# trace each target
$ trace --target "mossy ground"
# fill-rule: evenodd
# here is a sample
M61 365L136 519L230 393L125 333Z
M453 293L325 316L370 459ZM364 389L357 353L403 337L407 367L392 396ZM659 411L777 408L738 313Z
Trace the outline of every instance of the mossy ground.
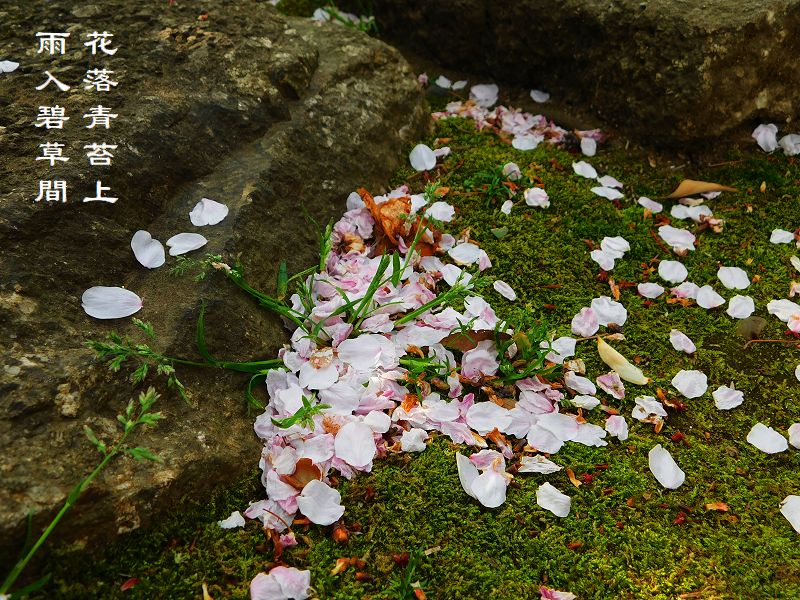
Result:
M680 369L696 368L708 374L711 388L732 382L745 393L745 404L731 411L718 411L709 394L688 402L685 413L672 411L661 434L631 419L631 438L599 449L568 443L553 459L579 476L592 475L592 481L575 489L564 471L551 475L518 475L503 507L484 510L461 490L453 456L458 448L439 435L422 454L394 456L375 464L374 473L340 484L348 524L361 526L345 545L334 543L329 527L295 528L301 543L283 555L287 564L312 570L312 582L320 598L398 598L394 583L403 571L392 562L393 553L431 549L417 571L428 598L536 598L540 584L571 591L581 598L772 598L800 598L800 546L798 536L779 512L779 503L787 494L800 494L800 450L767 456L745 442L745 435L758 420L781 431L800 419L800 387L792 372L800 361L800 350L791 345L755 345L745 350L734 323L723 311L669 304L661 297L650 304L627 288L620 298L629 311L625 337L616 347L628 357L640 357L642 370L654 380L646 388L629 385L627 398L613 403L628 418L636 395L669 389L670 378ZM741 267L761 279L747 290L768 322L763 338L784 338L785 325L765 313L768 300L786 297L794 274L788 260L795 248L768 242L772 228L795 229L800 213L800 167L794 159L766 155L754 148L731 150L723 165L690 170L649 165L646 153L612 145L590 161L601 172L625 182L625 199L618 206L589 192L592 182L574 175L570 165L578 157L546 144L531 152L519 152L493 134L477 132L471 120L441 120L426 143L446 138L453 151L440 175L458 212L451 231L469 230L493 260L488 275L508 282L520 296L513 304L492 292L487 295L501 316L521 325L543 322L557 335L568 335L571 317L595 297L609 293L583 239L598 242L605 236L623 235L633 247L612 273L617 282L659 281L651 271L654 259L669 258L653 237L654 223L634 201L642 194L654 198L666 195L684 177L715 181L740 188L707 203L726 221L722 234L700 233L696 250L683 259L695 284L711 284L727 298L736 293L723 289L715 277L718 264ZM185 506L153 530L134 534L90 562L85 551L58 550L49 562L56 578L42 598L199 598L205 581L213 598L246 598L248 580L271 564L271 547L256 522L234 531L222 531L214 522L262 497L255 471L236 488ZM507 217L464 183L477 172L500 167L510 160L543 182L553 204L547 209L530 208L520 202ZM649 473L646 454L657 442L668 448L688 477L676 491L664 490ZM572 497L572 514L561 520L536 506L535 490L545 479ZM364 557L371 582L357 582L353 570L329 576L337 557ZM692 357L675 351L667 340L672 327L684 331L699 347ZM606 372L591 342L581 342L578 351L592 377ZM394 179L421 191L423 178L403 167ZM728 513L704 509L710 502L726 502ZM132 576L140 582L124 593L119 586ZM507 226L507 236L497 240L490 229ZM686 443L670 440L677 430L685 435ZM601 415L589 414L589 421L602 422Z

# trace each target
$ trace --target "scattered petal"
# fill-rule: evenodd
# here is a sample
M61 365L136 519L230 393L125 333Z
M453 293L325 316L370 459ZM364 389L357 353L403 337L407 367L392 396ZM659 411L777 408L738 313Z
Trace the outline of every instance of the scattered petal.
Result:
M541 135L536 135L524 134L524 135L516 135L512 141L512 145L516 150L527 151L535 149L545 138Z
M6 60L2 60L0 63L0 73L9 73L15 71L19 67L19 63L17 62Z
M510 215L513 204L514 204L512 200L506 200L502 205L500 210L503 214Z
M436 164L436 156L431 148L424 144L417 144L412 150L409 155L409 160L412 167L418 172L430 170L434 168Z
M455 208L447 202L441 201L437 201L430 205L426 210L424 215L443 222L450 222L453 218L455 214Z
M578 175L590 179L596 179L598 175L597 172L592 165L584 161L580 161L578 162L573 162L572 165L574 172Z
M755 309L755 305L753 300L751 297L738 295L730 299L728 305L726 312L729 316L739 319L744 319L751 316Z
M646 197L640 197L638 200L638 204L649 210L654 214L659 213L663 211L663 205Z
M457 468L460 482L465 492L473 498L477 498L472 490L472 486L474 482L479 476L479 472L476 466L465 456L457 452L456 455Z
M777 136L778 128L775 124L761 124L755 128L752 134L753 139L755 139L760 147L766 152L772 152L778 148Z
M511 301L515 301L517 298L515 291L505 282L501 280L496 280L493 284L493 288L502 296Z
M779 144L786 156L794 156L800 154L800 134L790 134L781 138Z
M139 263L148 268L152 269L162 266L165 262L165 252L163 244L160 241L153 239L150 233L143 230L138 230L132 237L130 244L135 257Z
M372 430L369 426L361 422L352 421L343 426L336 435L334 443L335 456L354 467L359 468L369 465L375 457L377 451Z
M86 290L82 296L82 307L89 316L100 319L112 319L126 317L138 312L142 307L142 299L134 293L121 287L114 287L96 286Z
M707 380L707 376L699 370L680 370L673 378L671 382L672 386L687 398L696 398L705 394L708 388Z
M524 456L521 458L520 465L521 465L517 472L524 473L533 473L550 474L562 470L563 468L541 455L538 454L533 456Z
M611 415L606 419L605 426L606 431L613 437L617 437L619 441L624 441L628 438L629 432L627 423L624 417L620 415Z
M624 196L620 191L615 188L606 187L602 186L591 187L591 191L595 194L610 200L615 200L623 198Z
M688 272L685 266L681 262L670 260L662 260L659 264L658 273L661 278L669 282L678 284L684 281L688 275Z
M796 448L800 449L800 423L793 423L788 429L789 441L790 445Z
M550 98L550 94L546 92L539 90L533 89L530 93L531 98L538 103L546 103Z
M725 304L724 298L720 295L709 285L705 285L698 289L696 301L699 306L705 309L712 309Z
M597 146L597 142L592 138L585 137L581 138L580 145L581 151L585 156L592 157L596 155Z
M649 463L649 468L659 483L664 487L668 489L676 489L682 485L685 479L685 473L680 469L670 453L659 444L648 453Z
M297 505L300 511L312 522L319 525L330 525L340 519L344 512L344 507L341 503L341 496L339 492L320 480L313 479L304 486L301 494L296 497Z
M674 349L690 354L694 353L696 351L696 347L692 340L682 332L673 328L670 333L670 341Z
M537 504L542 508L551 512L555 515L562 518L569 514L571 505L571 499L549 483L547 482L538 487L536 494Z
M243 527L245 524L245 520L239 511L233 511L229 517L225 519L221 520L217 522L220 527L224 529L230 529L239 527Z
M425 441L429 435L426 430L415 428L410 429L412 430L404 431L401 437L401 450L405 452L420 452L425 450L426 446Z
M686 251L695 249L694 243L696 238L692 233L687 230L676 228L668 225L664 225L658 228L658 233L660 237L678 253L682 253Z
M658 297L664 293L665 288L657 284L653 283L641 283L637 285L637 290L640 295L646 298L652 299Z
M480 107L488 108L492 106L497 102L499 89L496 84L479 84L472 87L470 91L470 98Z
M180 233L168 239L165 245L170 248L169 253L170 256L177 256L201 248L207 244L207 239L202 235L194 233Z
M589 337L594 335L599 329L599 324L596 316L591 307L584 307L580 312L573 317L571 324L571 329L572 333L581 337Z
M526 189L524 193L525 201L528 206L546 208L550 206L549 197L543 188L533 187L535 188Z
M728 410L737 407L743 403L743 392L740 390L736 390L733 386L729 387L725 386L721 386L712 393L716 408L722 410Z
M747 436L747 442L751 444L763 452L770 454L782 452L788 449L788 443L785 437L774 429L759 422L750 431Z
M718 278L727 289L746 289L750 284L750 280L746 272L742 269L738 267L720 267L717 273Z
M794 495L788 495L781 503L781 508L780 506L781 513L786 518L797 533L800 533L800 496Z
M606 296L593 299L590 306L592 310L597 318L599 324L603 326L607 326L612 323L622 326L627 320L627 310L621 303L617 302Z
M195 206L189 214L192 224L196 226L215 225L222 221L229 214L229 209L226 205L207 198L202 198Z
M785 244L793 242L795 238L794 234L792 232L781 229L775 229L771 231L770 242L774 244Z
M625 396L625 391L624 386L618 373L612 371L611 373L599 376L596 379L598 386L607 393L617 399L623 399Z

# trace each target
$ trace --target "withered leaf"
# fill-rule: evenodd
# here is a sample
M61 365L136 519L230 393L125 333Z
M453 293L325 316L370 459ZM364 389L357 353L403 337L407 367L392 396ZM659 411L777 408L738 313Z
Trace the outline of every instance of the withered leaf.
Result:
M686 179L685 178L678 186L667 198L681 198L693 195L716 191L728 191L732 192L739 191L735 188L715 183Z
M512 337L505 333L497 333L493 330L481 330L479 331L459 332L448 336L441 341L442 345L449 350L456 350L461 352L465 352L476 348L479 342L487 340L495 340L496 334L501 341L507 341Z

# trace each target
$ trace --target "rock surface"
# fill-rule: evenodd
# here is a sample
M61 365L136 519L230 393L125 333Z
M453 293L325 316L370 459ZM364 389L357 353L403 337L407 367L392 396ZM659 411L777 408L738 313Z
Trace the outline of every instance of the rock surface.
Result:
M111 0L78 6L66 1L23 3L0 11L0 35L9 58L22 63L16 72L0 76L0 246L4 254L0 267L0 442L0 557L4 562L23 541L25 514L34 511L34 532L46 523L74 485L99 458L81 430L87 423L108 440L118 433L116 417L139 390L132 390L125 373L114 377L83 345L114 330L137 337L129 319L103 322L88 317L81 308L81 292L94 285L125 286L142 296L145 306L136 316L154 325L160 347L173 356L196 357L192 332L201 300L208 301L207 329L210 348L217 356L243 360L272 358L286 335L278 319L262 310L219 273L199 282L167 273L174 260L151 272L136 263L129 245L133 232L143 228L162 241L181 231L202 233L210 242L196 257L212 251L245 265L251 284L272 293L279 261L286 259L290 274L318 261L316 233L306 214L322 224L343 210L345 196L359 185L379 189L396 168L404 146L424 134L429 115L414 76L400 54L384 44L341 26L282 17L267 3L204 2L202 12L191 3L157 4ZM198 496L254 467L260 452L243 396L248 377L219 371L185 368L179 372L191 395L191 406L165 389L158 407L168 418L132 441L164 457L163 467L120 457L93 485L57 530L54 539L93 543L142 526L187 493ZM187 214L202 196L226 203L232 211L218 226L193 227ZM80 83L87 69L102 66L115 71L118 88L106 93L86 91ZM68 185L67 203L34 203L39 179L64 179ZM65 56L37 54L36 32L71 32ZM69 119L62 129L44 130L33 127L40 104L63 106ZM93 142L118 144L111 167L89 166L82 146ZM109 130L87 129L81 116L99 102L119 115ZM87 32L111 30L115 56L93 56L83 45ZM34 160L45 140L64 143L69 162L53 166ZM80 201L94 193L98 178L119 200L116 204ZM72 88L67 92L33 89L45 80L45 69Z
M550 91L555 98L591 108L603 120L644 141L671 147L707 141L743 124L750 127L762 119L785 121L800 118L800 61L800 0L529 0L455 0L451 2L430 2L423 0L381 0L373 4L381 34L403 47L426 53L441 64L483 74L492 78Z

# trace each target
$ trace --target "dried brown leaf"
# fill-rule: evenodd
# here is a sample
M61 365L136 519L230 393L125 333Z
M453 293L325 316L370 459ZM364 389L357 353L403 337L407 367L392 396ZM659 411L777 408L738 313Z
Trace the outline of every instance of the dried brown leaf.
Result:
M667 198L681 198L704 193L716 191L728 191L732 192L739 191L735 188L715 183L686 179L685 178L678 186Z

